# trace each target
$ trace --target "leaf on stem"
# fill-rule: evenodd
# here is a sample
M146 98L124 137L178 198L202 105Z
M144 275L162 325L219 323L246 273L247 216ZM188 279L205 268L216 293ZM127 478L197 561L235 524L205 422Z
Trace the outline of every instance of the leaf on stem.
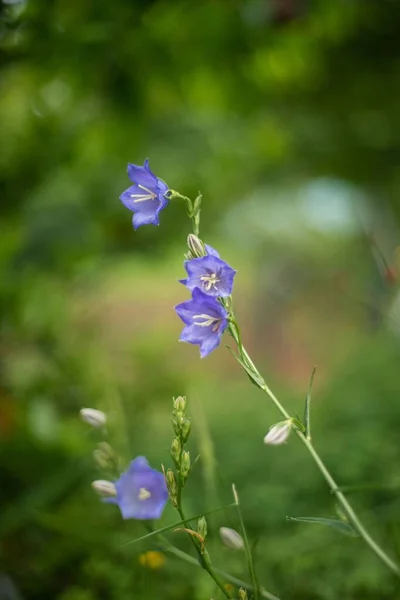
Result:
M236 507L236 503L232 503L213 510L190 517L180 521L164 527L153 531L145 535L130 541L124 545L128 545L133 544L151 537L158 534L164 533L170 530L178 528L189 521L194 520L206 515L212 514L219 511L224 510L231 507Z
M355 529L347 522L337 519L328 518L312 517L292 517L288 516L285 518L289 521L293 521L309 523L319 524L327 526L335 529L339 531L343 534L353 537L359 537L359 536Z

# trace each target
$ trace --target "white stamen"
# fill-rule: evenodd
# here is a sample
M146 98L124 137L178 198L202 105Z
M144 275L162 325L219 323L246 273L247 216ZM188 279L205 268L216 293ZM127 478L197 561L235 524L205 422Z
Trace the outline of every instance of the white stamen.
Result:
M204 282L204 287L206 291L210 291L210 290L213 286L217 291L217 286L215 285L221 281L217 278L216 273L212 273L212 274L207 276L205 275L200 277L200 280Z
M151 493L145 488L140 488L138 496L139 501L140 500L146 500L150 498L151 497Z
M202 319L205 321L201 322L194 322L195 325L197 325L201 327L207 327L212 326L212 331L217 331L219 327L221 320L220 318L213 317L209 315L205 314L202 314L198 315L194 315L192 320L197 319Z
M146 194L130 194L130 198L135 198L134 202L141 202L154 199L158 196L156 194L144 186L138 184L138 187L148 193Z

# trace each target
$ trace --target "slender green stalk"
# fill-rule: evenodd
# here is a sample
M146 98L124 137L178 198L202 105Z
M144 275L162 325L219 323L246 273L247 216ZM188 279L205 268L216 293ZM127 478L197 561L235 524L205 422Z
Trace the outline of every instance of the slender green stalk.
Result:
M230 593L228 592L216 571L212 566L208 557L208 553L205 554L206 551L201 549L200 544L197 538L189 533L188 534L195 548L199 558L200 562L199 564L207 571L216 584L226 597L230 599L231 597ZM183 510L181 506L178 506L177 509L181 518L185 525L188 529L192 529L190 523L186 518Z
M331 491L336 497L354 528L369 547L390 570L400 578L400 568L380 547L371 537L359 520L354 510L338 486L315 449L311 442L310 427L310 417L309 413L311 388L314 372L313 372L306 404L306 424L305 433L298 427L294 426L295 432L307 449L329 486ZM235 319L233 310L232 297L218 299L227 311L229 316L229 324L228 329L238 347L239 355L233 353L236 359L254 384L268 396L285 419L290 419L295 425L296 421L288 413L268 386L243 345L238 324ZM175 192L171 192L187 202L189 216L192 220L195 235L199 235L201 195L194 203L189 199Z
M159 536L164 545L164 549L179 558L194 566L199 567L201 566L197 560L171 544L164 536ZM242 587L251 592L255 592L253 586L219 569L214 569L214 572L220 576L225 580L239 587ZM279 598L266 590L260 589L259 593L262 598L266 598L268 600L280 600Z
M314 378L316 370L316 366L314 366L310 379L309 385L306 398L304 416L305 435L308 440L311 441L311 421L310 414L311 398L311 394L313 383Z
M233 483L232 489L240 523L248 564L249 573L251 577L255 600L259 600L259 586L257 580L253 558L252 552L250 546L241 510L239 498L235 485Z
M345 512L350 522L363 540L388 568L398 576L400 577L400 568L381 548L372 538L361 523L352 507L338 486L312 444L310 439L299 429L295 428L297 435L305 446L328 484L332 493L333 493ZM256 384L262 391L268 395L279 411L287 420L291 417L270 389L262 377L242 344L239 331L236 322L232 319L228 329L237 344L240 352L240 356L245 366L243 367L250 376L249 372L253 372Z

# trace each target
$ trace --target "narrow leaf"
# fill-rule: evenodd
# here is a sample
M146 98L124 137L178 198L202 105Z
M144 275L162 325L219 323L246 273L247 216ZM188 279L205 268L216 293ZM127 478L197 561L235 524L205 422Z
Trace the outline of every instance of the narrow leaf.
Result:
M130 545L146 539L158 534L164 533L164 532L178 528L182 525L192 520L198 519L203 516L211 514L231 507L235 507L236 506L235 502L210 511L201 513L198 515L192 516L183 520L153 531L145 535L130 541L124 545Z
M241 366L248 376L252 384L253 384L260 389L262 389L262 383L260 379L245 363L240 357L239 355L234 352L232 348L226 345L226 347L231 353Z
M319 524L331 527L337 530L346 535L353 537L359 537L358 533L355 530L349 523L341 520L329 518L309 517L291 517L287 516L286 519L289 521L295 521L309 523Z

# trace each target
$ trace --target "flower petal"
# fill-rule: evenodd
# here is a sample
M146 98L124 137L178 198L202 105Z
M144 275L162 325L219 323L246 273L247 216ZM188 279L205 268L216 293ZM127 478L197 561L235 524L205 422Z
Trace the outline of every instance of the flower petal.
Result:
M145 165L144 167L128 163L127 171L129 177L133 183L139 184L143 185L147 187L155 187L157 184L157 178L150 170L148 166L148 162L146 159L145 164L147 163L147 167Z

